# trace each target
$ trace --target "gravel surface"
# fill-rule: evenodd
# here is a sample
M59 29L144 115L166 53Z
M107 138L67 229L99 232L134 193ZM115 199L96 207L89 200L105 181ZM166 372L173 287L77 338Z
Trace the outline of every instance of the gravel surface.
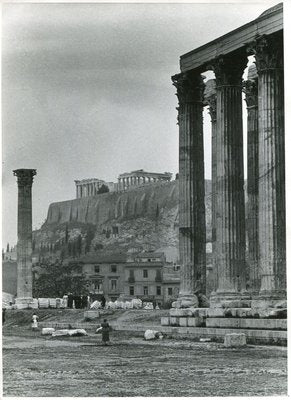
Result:
M4 331L3 342L3 391L5 396L73 397L116 396L221 396L287 395L287 348L265 346L249 346L243 349L224 349L220 343L198 343L166 339L150 342L119 332L111 333L111 346L102 346L101 336L90 333L88 337L66 338L42 338L39 332L34 333L25 328L16 328Z

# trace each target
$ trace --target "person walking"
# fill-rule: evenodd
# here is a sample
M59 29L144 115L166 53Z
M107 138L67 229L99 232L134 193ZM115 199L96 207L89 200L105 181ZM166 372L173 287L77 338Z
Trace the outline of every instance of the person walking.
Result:
M6 313L6 309L4 308L2 308L2 327L4 325L6 316L5 313Z
M101 330L102 336L102 340L105 346L106 346L110 339L109 338L109 333L111 329L110 325L109 324L105 318L102 324L101 322L102 332Z

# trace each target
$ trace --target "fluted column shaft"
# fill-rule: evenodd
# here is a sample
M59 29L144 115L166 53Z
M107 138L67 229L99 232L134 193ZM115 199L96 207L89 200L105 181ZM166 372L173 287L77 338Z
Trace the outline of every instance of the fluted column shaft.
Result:
M243 159L243 138L242 115L242 75L247 63L247 57L242 56L233 58L221 57L214 62L214 71L216 75L217 105L217 178L216 183L217 187L216 194L216 241L218 284L216 295L222 300L229 300L240 297L240 291L245 288L245 213L244 190Z
M33 177L36 173L36 170L26 169L13 170L14 174L17 178L18 188L18 231L17 254L17 298L19 302L29 302L32 298L32 203L31 192Z
M218 282L217 263L216 240L216 195L217 165L217 103L216 87L216 83L215 79L211 79L206 82L204 94L204 98L206 103L209 107L209 112L211 119L211 131L212 135L211 148L211 167L212 171L211 182L212 188L211 193L211 197L212 235L212 271L214 279L214 283L213 288L214 292L217 288Z
M177 94L179 101L179 114L178 118L179 122L179 246L181 269L179 298L189 300L189 306L191 301L197 304L197 299L195 295L199 292L205 293L206 285L206 248L205 208L204 169L203 124L203 109L202 96L204 87L202 78L199 74L189 73L176 75L172 78L177 90ZM187 300L185 305L188 305Z
M260 257L259 263L261 278L260 296L267 299L286 298L286 246L285 171L284 115L284 84L283 61L283 40L282 35L270 37L265 36L258 38L254 46L258 76L258 93L259 101L258 105L259 121L259 235Z
M260 286L259 259L259 248L258 225L258 184L259 180L258 161L259 152L258 143L258 96L257 77L256 79L245 81L245 91L247 107L247 177L247 214L246 225L248 248L248 260L247 279L249 292L253 295L259 292Z

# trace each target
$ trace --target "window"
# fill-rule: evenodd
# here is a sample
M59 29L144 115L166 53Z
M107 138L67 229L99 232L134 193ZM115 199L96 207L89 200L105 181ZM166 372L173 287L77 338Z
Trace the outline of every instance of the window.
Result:
M100 291L102 288L102 281L97 281L95 282L94 283L94 289L98 291Z
M157 289L157 295L160 296L161 294L161 286L157 286L156 291Z
M173 293L173 291L171 287L169 287L168 290L168 294L170 297Z
M112 273L116 273L117 271L117 266L115 265L111 265L111 271Z
M148 278L148 270L143 270L143 278Z
M134 286L130 286L129 289L129 293L130 295L134 295Z
M96 273L100 273L100 266L99 265L95 265L94 268L94 272Z
M151 262L151 259L150 258L146 261Z
M111 279L111 290L116 290L117 286L117 280L115 279Z
M144 288L144 295L148 295L148 287L146 286L144 286L143 290Z

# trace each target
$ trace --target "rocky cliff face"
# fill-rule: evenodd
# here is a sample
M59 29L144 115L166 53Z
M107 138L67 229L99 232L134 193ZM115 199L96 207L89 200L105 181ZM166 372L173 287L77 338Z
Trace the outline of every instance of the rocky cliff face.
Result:
M35 251L49 251L60 250L62 246L80 238L82 254L85 250L87 239L87 251L92 253L100 251L113 252L118 251L122 252L148 250L161 250L166 253L168 260L176 261L178 257L178 198L179 194L178 181L150 184L123 192L107 193L90 197L55 203L49 205L47 220L40 230L34 232L34 243ZM211 183L206 180L206 213L208 242L211 240L211 192ZM88 246L88 235L92 237Z

